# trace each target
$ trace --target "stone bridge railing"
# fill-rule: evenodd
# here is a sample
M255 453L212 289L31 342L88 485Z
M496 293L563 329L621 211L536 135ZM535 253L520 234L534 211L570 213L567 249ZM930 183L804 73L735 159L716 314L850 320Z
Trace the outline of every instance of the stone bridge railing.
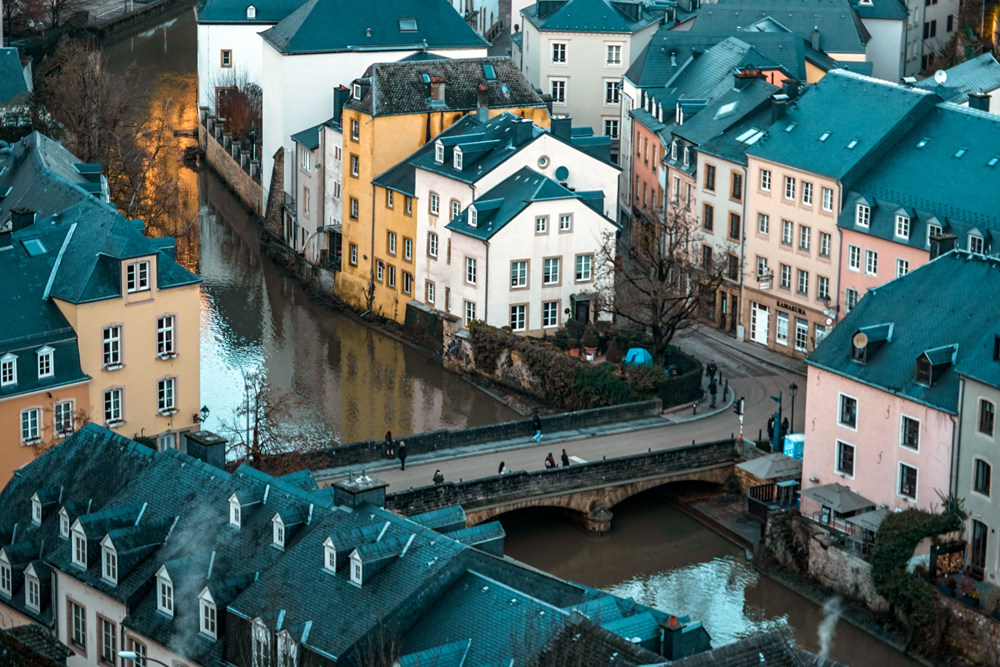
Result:
M737 461L741 453L736 440L723 440L619 457L549 470L522 472L417 488L392 494L386 497L386 508L408 516L459 504L469 513L481 508L517 504L522 500L544 496L565 495L597 488L625 485L641 480L678 474ZM655 486L655 481L642 488Z

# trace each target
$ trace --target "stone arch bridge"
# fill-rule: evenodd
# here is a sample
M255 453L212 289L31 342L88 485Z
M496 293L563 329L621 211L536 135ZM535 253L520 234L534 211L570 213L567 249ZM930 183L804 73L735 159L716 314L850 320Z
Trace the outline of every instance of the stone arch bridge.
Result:
M609 530L612 516L610 509L625 499L649 489L680 481L699 481L724 484L734 475L734 468L742 452L737 440L728 439L720 441L666 449L547 470L514 473L416 488L386 496L386 508L408 516L456 505L462 506L466 513L468 526L473 526L513 510L531 507L560 507L569 510L573 519L593 532L604 534Z

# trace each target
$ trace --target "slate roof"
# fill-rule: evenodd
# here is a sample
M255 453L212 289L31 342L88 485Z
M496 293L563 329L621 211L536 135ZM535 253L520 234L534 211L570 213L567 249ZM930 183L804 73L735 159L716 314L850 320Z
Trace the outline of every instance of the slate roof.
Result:
M736 139L751 129L765 131L772 122L772 96L781 92L781 89L762 80L755 80L741 90L734 89L724 94L683 124L673 129L674 134L695 144L700 152L716 156L744 166L747 162L746 153L750 146L746 143ZM735 102L736 107L728 107ZM669 154L663 157L669 159Z
M525 20L531 22L539 31L550 32L633 33L637 32L664 19L665 9L656 9L639 1L637 21L615 6L611 0L570 0L549 13L539 17L539 2L533 3L520 11ZM555 6L555 2L548 6Z
M405 0L372 0L351 5L350 11L345 11L342 3L337 0L309 0L276 25L260 34L262 38L279 52L285 54L301 54L352 51L375 51L387 48L441 49L458 48L467 49L486 48L489 44L474 32L446 0L425 0L415 3ZM416 31L403 30L402 19L414 19L418 25Z
M41 625L31 623L7 629L0 629L0 659L5 667L54 667L65 666L66 658L76 654L63 644Z
M25 102L30 90L20 60L18 49L11 47L0 48L0 104L15 102Z
M195 8L197 21L203 24L230 23L254 25L278 23L296 9L302 5L303 0L202 0ZM256 8L256 15L254 19L247 19L246 9L251 4Z
M481 58L445 59L428 61L377 63L367 69L362 78L370 80L371 84L361 100L351 100L347 105L369 114L378 116L449 111L469 111L477 108L477 97L481 86L485 86L489 106L494 109L532 107L543 108L546 104L509 57L485 57ZM428 77L443 77L445 86L444 106L430 99ZM485 72L486 67L491 68L494 76L488 79Z
M673 667L756 667L762 664L772 667L804 667L797 653L777 631L772 631L765 634L755 636L671 663Z
M1000 260L953 250L902 276L869 291L806 360L808 364L951 414L957 414L959 378L954 366L961 365L985 332L996 326L996 314L1000 308ZM944 369L930 387L916 383L916 361L924 352L957 344L954 363ZM861 328L892 323L892 334L864 364L851 360L852 338Z
M908 15L908 9L905 3L900 0L869 0L866 4L856 0L852 0L851 5L859 17L863 19L872 19L895 20L905 21Z
M798 34L804 39L810 39L815 26L820 26L821 32L820 49L826 53L846 53L863 54L870 35L851 5L850 0L722 0L715 4L703 6L692 28L692 33L733 35L738 31L788 31Z
M840 70L834 70L808 88L789 106L785 115L767 134L748 151L748 155L841 180L847 189L941 100L929 93ZM792 123L796 124L792 132L776 131L779 127L783 129ZM819 140L826 133L830 134L824 141Z
M309 150L315 150L319 147L320 141L320 132L324 124L320 124L307 129L292 135L290 139L302 145Z
M589 620L573 617L569 623L563 626L557 634L552 637L545 648L529 663L529 667L567 667L594 666L634 667L639 665L664 664L662 657L616 634L601 627Z
M942 91L932 76L916 83L916 87L937 93L946 100L960 104L967 102L969 93L989 93L1000 88L1000 65L991 53L986 53L978 57L967 61L946 70L947 79Z
M1000 387L1000 363L994 359L993 353L997 334L1000 334L1000 329L994 324L992 329L988 329L982 337L969 345L962 360L956 367L957 372L962 375L994 387Z

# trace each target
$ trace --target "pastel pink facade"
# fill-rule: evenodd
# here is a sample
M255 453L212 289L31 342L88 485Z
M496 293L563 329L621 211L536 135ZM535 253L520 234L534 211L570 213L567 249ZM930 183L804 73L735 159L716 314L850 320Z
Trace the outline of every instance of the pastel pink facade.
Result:
M917 248L853 230L844 229L842 233L840 279L840 294L845 307L840 310L840 319L848 314L849 290L854 290L858 301L864 296L868 289L879 286L905 273L915 270L929 261L929 250L925 248ZM874 276L869 270L869 252L874 252L876 260ZM901 267L899 262L906 262Z
M926 509L942 505L938 492L946 494L949 486L955 418L947 413L831 372L809 366L807 378L806 420L802 484L803 489L834 483L844 484L879 506L885 505L891 510L918 507ZM901 464L915 468L917 472L914 501L906 499L900 493ZM903 416L920 423L917 450L902 444ZM838 470L839 443L854 447L853 474L842 474ZM844 425L840 420L842 395L856 400L855 426ZM801 511L809 517L821 508L815 501L803 498Z

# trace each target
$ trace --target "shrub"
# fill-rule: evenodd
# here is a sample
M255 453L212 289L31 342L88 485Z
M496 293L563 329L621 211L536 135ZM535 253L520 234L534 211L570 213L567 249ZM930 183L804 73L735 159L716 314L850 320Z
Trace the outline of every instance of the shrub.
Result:
M567 329L564 327L557 330L552 339L553 344L560 350L567 350L569 347L570 338Z
M627 381L616 374L614 365L608 362L603 362L596 365L580 365L577 370L576 389L579 393L581 401L581 408L595 407L628 403L634 400L633 389Z
M620 364L622 360L622 355L616 343L616 339L612 339L606 352L606 360L614 364Z
M586 328L586 324L578 321L578 320L571 318L566 323L566 328L570 337L579 340L581 339Z
M582 339L583 346L586 348L594 348L598 347L600 340L596 330L591 324L586 329Z

